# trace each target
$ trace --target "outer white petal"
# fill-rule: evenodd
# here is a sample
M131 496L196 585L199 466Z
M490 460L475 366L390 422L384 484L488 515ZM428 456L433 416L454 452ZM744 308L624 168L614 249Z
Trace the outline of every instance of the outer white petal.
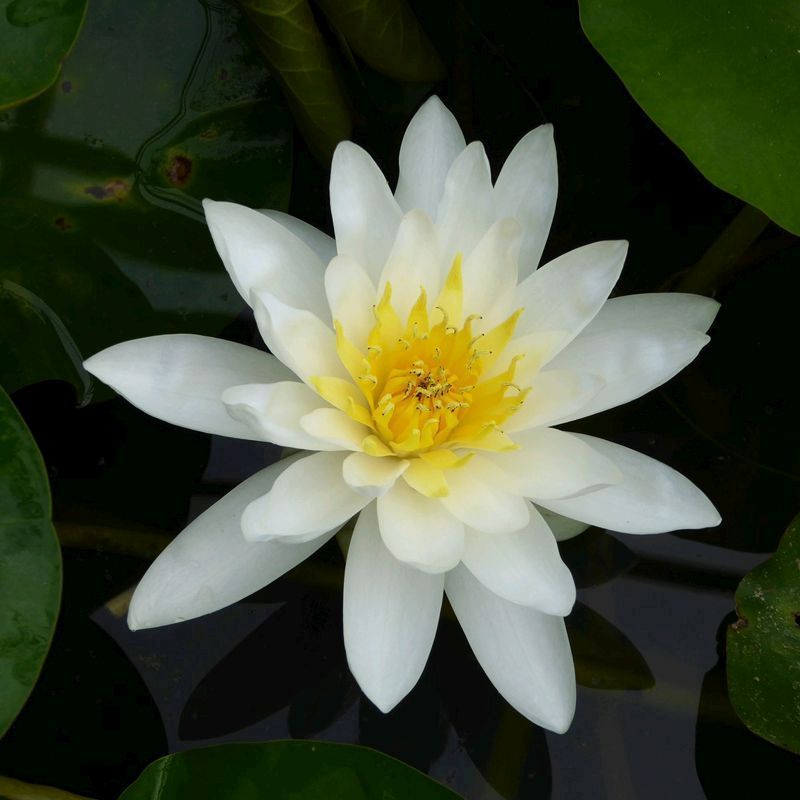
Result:
M349 341L359 348L365 349L369 333L375 325L374 307L376 294L375 286L363 267L354 259L348 256L337 256L329 264L325 273L325 288L333 320L340 322Z
M450 493L440 501L454 517L475 529L489 533L505 533L521 529L529 523L530 504L508 486L503 473L493 462L476 455L466 465L445 471Z
M536 331L569 330L570 336L561 343L563 347L585 327L605 303L621 272L628 246L625 241L603 241L577 248L548 263L524 280L517 289L514 301L525 309L515 332L519 336Z
M466 146L464 137L453 115L437 97L433 96L424 103L411 120L401 143L399 158L399 176L395 197L401 208L405 211L420 208L430 216L434 217L444 190L445 180L450 167L457 156Z
M330 319L324 293L323 280L324 264L312 249L280 223L255 210L234 203L213 201L206 198L203 202L207 222L216 247L234 284L246 302L250 303L252 290L266 289L287 304L310 311L325 320Z
M396 482L389 492L378 498L377 509L382 539L395 558L426 572L438 573L447 571L459 563L463 553L464 543L464 524L448 513L440 501L423 497L401 480Z
M719 524L720 516L708 498L689 480L663 463L623 446L590 436L580 435L583 440L615 462L625 476L622 483L569 499L543 500L538 503L559 514L596 526L622 532L642 534L711 527Z
M523 227L524 235L520 257L520 273L523 278L532 273L538 265L548 236L555 210L558 187L557 162L552 125L541 125L524 136L511 152L502 169L495 185L495 194L498 216L517 218Z
M444 260L448 267L458 252L467 257L497 217L489 163L481 142L471 142L452 163L445 184L445 188L437 213L436 220Z
M341 525L365 506L370 499L350 489L342 477L342 466L346 453L319 452L306 457L294 463L281 474L270 491L247 505L242 516L242 530L246 539L252 541L265 540L280 537L306 539Z
M382 296L387 282L391 284L392 292L392 304L403 322L420 294L421 288L425 288L431 301L436 299L442 278L441 260L437 232L427 214L420 210L413 210L404 215L397 232L397 236L378 285L378 297Z
M272 353L303 381L308 383L312 377L333 376L351 380L336 352L336 340L334 332L312 313L286 305L267 291L253 293L253 302L256 321L262 337Z
M591 526L586 523L571 519L551 511L543 507L537 507L537 511L541 514L551 531L556 541L565 541L574 538L587 530Z
M395 482L409 466L409 461L390 457L377 458L361 452L355 452L346 458L343 464L343 476L346 483L355 491L372 498L381 496L391 489Z
M351 256L361 263L376 284L395 238L401 215L401 211L390 190L382 173L371 157L361 148L351 142L346 141L339 144L334 153L331 169L330 190L330 200L338 254Z
M222 400L231 416L245 424L253 431L255 438L287 447L311 450L338 450L342 448L308 434L301 426L300 422L303 416L325 405L324 401L306 385L298 382L286 381L269 384L246 384L228 388L222 395Z
M517 283L517 264L520 244L522 239L522 228L516 220L505 218L494 223L463 263L464 307L465 314L480 313L485 317L484 329L503 321L498 317L504 317L520 307L519 303L506 313L507 307L514 306ZM493 313L496 306L500 306L500 314Z
M355 421L339 409L328 407L315 410L302 417L299 424L305 432L312 436L329 443L337 449L360 451L362 442L372 433L371 429Z
M620 483L623 479L622 473L612 460L604 456L575 435L552 428L540 427L515 434L513 438L519 449L505 452L487 453L483 455L502 469L507 478L508 486L515 492L532 499L570 497L605 486Z
M343 615L345 648L350 669L365 694L384 713L389 712L416 684L423 670L432 646L438 622L443 592L444 576L427 574L400 562L387 549L380 538L375 507L372 503L359 516L348 551L344 581Z
M557 733L563 733L568 729L574 716L576 693L574 666L563 619L503 599L488 590L462 565L446 576L446 593L476 657L489 678L506 701L532 722Z
M336 243L332 237L304 221L281 211L269 209L260 209L259 212L279 223L291 233L306 244L319 258L326 265L336 254Z
M505 534L486 534L468 528L463 562L470 571L487 589L506 600L536 609L542 613L563 616L569 615L575 601L576 591L572 575L561 559L556 541L546 523L534 508L528 526L516 532Z
M682 293L649 293L612 298L607 301L595 317L584 330L584 336L622 328L650 331L654 328L676 328L704 333L709 329L717 314L720 305L716 300L698 295Z
M233 385L255 381L267 383L293 377L290 371L274 357L250 347L219 339L189 334L171 334L132 340L109 347L85 361L84 366L89 372L113 388L137 407L149 414L170 423L204 432L244 439L259 439L252 429L229 415L221 399L223 391Z
M291 458L272 465L250 477L198 517L173 540L149 568L135 590L128 613L128 625L133 630L175 623L208 614L242 599L276 579L309 556L329 539L335 531L331 531L307 543L299 544L276 542L248 543L241 534L241 514L246 505L269 490L275 480L297 458Z
M531 389L521 408L502 424L505 431L512 432L543 426L551 426L557 424L570 415L583 416L577 412L583 409L597 396L604 386L603 379L593 375L569 370L555 369L547 369L537 374L530 384Z
M604 380L604 387L585 405L560 417L558 423L582 418L636 399L667 381L691 362L710 339L702 333L671 328L633 329L606 330L593 335L581 335L555 357L547 368L590 372Z

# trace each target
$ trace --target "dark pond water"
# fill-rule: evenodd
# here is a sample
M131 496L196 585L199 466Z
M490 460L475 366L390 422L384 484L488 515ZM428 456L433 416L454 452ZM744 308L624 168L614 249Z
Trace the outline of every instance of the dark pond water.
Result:
M341 556L334 543L272 586L230 609L173 627L131 634L118 610L149 562L146 557L74 548L65 550L64 602L56 639L30 703L0 745L0 773L111 799L153 758L175 750L224 741L313 738L368 744L426 771L472 800L527 798L713 798L797 796L800 760L756 738L737 721L727 697L723 643L739 579L772 551L799 504L800 437L796 388L800 242L770 225L755 245L712 291L723 304L708 347L691 367L658 392L574 428L619 441L667 462L703 487L723 514L720 529L639 538L594 530L563 548L579 583L579 604L569 621L580 684L576 719L566 736L546 734L508 708L478 668L456 623L445 613L430 662L414 692L386 717L363 698L346 668L341 629ZM34 136L29 167L0 172L3 204L25 203L43 224L64 216L80 229L82 245L69 257L84 258L91 285L73 293L66 316L75 318L85 356L109 342L162 331L196 330L252 344L256 328L226 284L199 215L194 190L264 206L288 203L291 212L328 229L327 172L290 128L290 116L268 75L251 78L264 98L240 123L253 147L221 150L207 185L184 192L158 175L158 150L183 135L221 62L258 72L256 55L236 42L244 33L226 5L188 1L150 9L161 37L108 51L106 83L89 113L65 105L63 84L28 107L4 116L0 144ZM354 134L393 179L402 128L419 101L435 87L471 137L484 140L495 170L520 135L544 121L555 123L561 187L555 226L544 259L597 239L628 238L632 248L618 293L652 291L675 285L740 210L741 202L713 188L643 114L582 35L573 4L540 2L503 8L474 1L454 4L415 4L419 18L448 64L450 78L438 86L403 87L338 57L356 119ZM144 532L174 533L236 483L280 455L269 447L208 437L161 424L107 394L80 408L67 384L49 381L14 395L44 454L52 482L56 521L117 529L136 547ZM131 191L148 223L124 221L123 211L61 196L59 170L75 151L74 174L89 181L95 143L113 141L119 155L99 146L97 159L133 161ZM129 39L114 3L96 3L83 34ZM81 42L63 72L75 98L92 55ZM129 297L119 326L96 316L111 295ZM225 166L246 151L252 161L226 181ZM213 114L234 114L238 103L216 98ZM251 178L259 164L265 170L262 186Z

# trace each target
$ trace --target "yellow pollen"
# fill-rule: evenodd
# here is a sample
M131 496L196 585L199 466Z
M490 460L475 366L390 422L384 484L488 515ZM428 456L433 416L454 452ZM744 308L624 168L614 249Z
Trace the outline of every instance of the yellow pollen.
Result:
M338 354L364 399L339 404L361 424L368 419L372 431L363 444L366 451L379 457L392 454L405 458L440 453L442 468L464 463L470 449L510 449L515 445L498 426L522 405L529 390L514 382L517 355L500 374L494 366L512 337L520 310L494 328L474 333L472 325L483 320L480 314L463 315L464 292L461 277L461 256L456 257L437 300L429 307L424 288L403 322L392 303L392 288L388 282L378 303L373 306L375 324L368 336L364 354L349 341L340 323L336 323ZM407 482L415 486L439 473L439 468L428 467L408 472ZM446 491L446 479L436 478L436 493Z

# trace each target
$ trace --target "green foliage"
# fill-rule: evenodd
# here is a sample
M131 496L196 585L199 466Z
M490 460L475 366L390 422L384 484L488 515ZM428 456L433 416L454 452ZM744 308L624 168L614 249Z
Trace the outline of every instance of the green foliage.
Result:
M730 699L737 714L750 730L771 742L800 754L800 631L800 515L788 527L774 556L754 570L743 579L736 593L738 619L727 631L727 668Z
M406 0L317 0L317 4L321 7L335 29L341 34L356 53L373 69L397 80L415 82L433 82L443 79L446 74L444 65L418 22Z
M145 1L133 4L118 0L96 0L91 5L81 40L64 66L61 82L39 99L0 116L0 238L5 242L0 277L33 295L61 321L84 358L118 341L159 333L187 331L217 335L244 307L224 270L203 221L200 201L205 195L258 207L286 208L291 169L290 124L283 100L257 50L241 32L242 19L234 7L191 0ZM64 376L74 369L74 359L62 348L21 345L29 361L22 379ZM16 368L6 347L0 353L0 374L6 375ZM7 320L1 333L4 341L20 342L19 334Z
M792 233L800 233L800 161L797 157L797 143L800 132L800 18L793 0L769 0L765 3L697 3L692 0L581 0L581 22L590 40L617 73L638 103L712 183L757 207Z
M8 729L27 699L37 679L50 644L59 610L61 590L61 555L51 520L50 494L45 468L35 442L7 394L0 388L0 688L0 736Z
M10 392L42 380L57 379L70 383L74 388L79 402L85 402L89 395L90 378L82 366L82 359L77 346L57 314L37 296L11 281L0 280L0 341L13 342L15 346L6 348L0 363L0 384Z
M235 744L204 748L169 755L151 764L137 781L121 795L120 800L183 800L190 797L217 797L229 800L251 800L266 796L296 800L403 800L457 800L458 795L412 768L392 758L364 747L311 741L281 741L262 744Z
M87 9L87 0L4 0L0 5L0 109L11 107L36 97L53 84L59 74L63 60L72 47L80 30Z

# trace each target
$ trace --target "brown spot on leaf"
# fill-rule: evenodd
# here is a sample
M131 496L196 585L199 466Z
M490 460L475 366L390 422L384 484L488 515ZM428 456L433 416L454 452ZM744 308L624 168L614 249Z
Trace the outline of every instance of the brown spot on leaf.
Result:
M741 617L735 622L731 625L731 629L738 632L744 629L748 626L748 619Z
M130 188L125 180L119 179L113 179L103 184L92 185L85 188L84 192L99 201L123 200L128 195Z
M192 159L185 155L175 154L170 157L165 170L167 179L173 186L182 187L186 186L189 182L191 178L193 167Z
M53 221L54 226L60 231L65 232L73 229L73 224L69 218L63 215L58 215Z

